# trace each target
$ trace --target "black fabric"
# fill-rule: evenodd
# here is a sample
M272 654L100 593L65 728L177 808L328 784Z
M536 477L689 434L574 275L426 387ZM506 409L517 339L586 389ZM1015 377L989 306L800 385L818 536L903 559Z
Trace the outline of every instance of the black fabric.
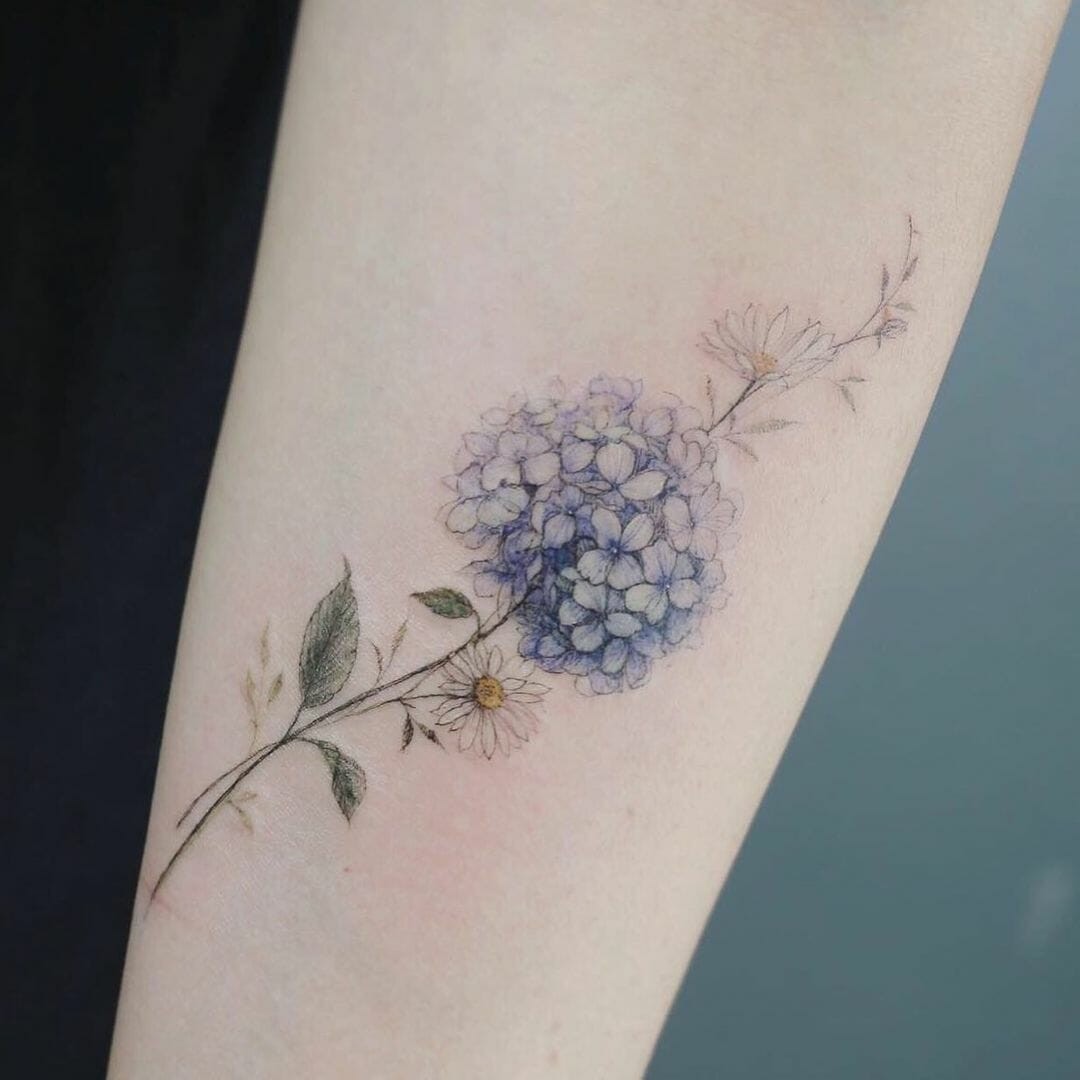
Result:
M4 42L4 221L2 314L4 459L9 469L3 621L5 928L10 937L3 964L12 977L13 1006L5 1009L4 1075L35 1078L103 1075L184 593L205 485L242 322L260 222L295 13L294 2L231 0L214 4L40 4L8 16Z

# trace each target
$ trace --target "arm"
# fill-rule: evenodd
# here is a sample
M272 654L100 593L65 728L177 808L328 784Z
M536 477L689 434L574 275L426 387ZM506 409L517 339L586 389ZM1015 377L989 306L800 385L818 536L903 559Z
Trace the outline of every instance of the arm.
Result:
M113 1053L112 1076L625 1076L641 1071L695 941L821 664L895 494L973 290L1064 7L1053 1L1025 4L431 5L422 19L411 5L311 0L301 20L252 302L206 508L184 622Z

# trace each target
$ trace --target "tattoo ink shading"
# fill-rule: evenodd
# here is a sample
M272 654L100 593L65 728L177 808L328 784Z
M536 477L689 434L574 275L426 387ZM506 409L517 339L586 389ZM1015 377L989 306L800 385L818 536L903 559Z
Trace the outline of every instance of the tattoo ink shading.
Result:
M585 695L603 695L636 689L647 682L657 662L698 641L704 623L727 599L722 553L735 545L743 498L728 485L722 467L731 452L758 460L757 440L799 422L781 418L751 419L758 410L810 379L827 378L852 412L863 376L832 377L829 370L841 354L870 341L878 348L905 333L912 308L903 294L917 267L916 232L909 218L905 250L898 267L882 266L876 306L853 332L839 340L817 320L798 320L786 306L772 312L757 304L722 314L701 337L701 352L743 384L725 399L709 372L700 409L669 394L650 397L640 380L599 375L572 392L557 378L543 397L518 396L484 413L477 429L464 435L448 485L454 494L443 515L447 528L475 556L467 565L476 598L445 585L410 594L428 615L466 626L458 646L399 675L391 675L410 624L405 618L385 645L362 639L360 614L348 562L335 586L316 604L304 631L296 675L299 704L278 737L262 742L270 711L283 694L284 676L273 671L268 626L260 638L257 670L248 670L243 690L252 732L253 751L206 785L176 821L185 834L150 891L151 902L210 819L226 804L252 832L245 781L269 758L287 749L302 750L326 772L331 797L349 822L368 793L364 767L326 735L331 724L382 711L401 722L400 749L407 752L419 732L423 741L489 758L523 747L539 730L538 710L549 688L535 673L567 681ZM362 642L373 657L376 672L369 687L346 694Z

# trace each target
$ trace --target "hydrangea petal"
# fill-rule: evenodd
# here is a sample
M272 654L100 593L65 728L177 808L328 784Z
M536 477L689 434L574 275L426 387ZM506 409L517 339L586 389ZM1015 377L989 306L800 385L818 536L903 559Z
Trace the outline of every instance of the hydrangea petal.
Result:
M447 518L447 525L450 530L456 533L464 533L470 531L477 523L477 510L481 501L480 499L474 498L458 502L450 511Z
M596 465L603 477L610 483L614 485L621 485L632 476L635 464L635 456L633 450L622 442L605 443L596 453Z
M526 482L536 485L541 485L547 483L556 476L560 468L560 456L553 452L546 452L525 460L522 471Z
M705 561L710 561L716 556L718 549L718 538L716 532L710 528L701 526L693 529L688 548L689 552L696 557Z
M658 470L649 470L640 473L619 485L619 491L626 498L633 501L655 498L661 494L667 482L668 477L662 472Z
M477 513L477 517L480 523L494 527L499 527L513 522L528 505L528 495L523 489L514 487L504 487L481 501Z
M641 622L628 612L612 612L607 618L604 624L608 632L617 637L632 637L641 627Z
M584 608L596 613L602 613L607 610L608 602L608 589L601 584L595 584L584 580L576 584L573 590L573 599Z
M647 658L634 651L628 659L624 671L625 678L628 686L633 689L641 687L649 679L651 664Z
M599 585L606 581L614 558L611 552L600 549L594 549L583 554L577 564L577 569L587 580L595 585Z
M631 554L622 553L612 557L606 578L611 587L618 590L625 590L642 581L643 575L640 562Z
M692 531L690 509L686 500L678 496L668 496L663 505L663 515L668 537L673 547L678 551L686 550L690 542Z
M628 658L630 650L626 640L619 638L614 638L608 642L604 649L601 664L601 671L608 675L616 675L621 672Z
M558 621L563 626L576 626L594 617L595 613L590 611L571 598L568 598L562 601L558 610Z
M672 582L668 590L668 597L672 605L678 608L684 609L692 607L701 597L702 593L701 586L695 581L689 578L682 578Z
M571 640L574 648L581 652L589 653L594 651L604 644L607 638L607 633L604 626L599 621L575 627L571 635Z
M620 546L624 552L636 552L648 545L653 538L654 530L652 519L646 513L638 513L627 523L623 530Z
M599 507L594 510L591 518L597 544L602 548L612 548L618 544L622 535L622 526L616 514L610 509L606 507Z
M483 467L481 475L482 486L488 491L492 491L505 484L516 485L521 481L521 468L517 462L505 457L497 456L486 463Z
M641 583L630 588L625 595L625 605L630 612L644 614L647 620L654 624L662 620L668 609L668 600L665 591L656 585L648 583Z
M560 547L568 543L573 539L576 530L574 518L568 514L559 513L548 519L544 526L543 533L543 543L545 547Z

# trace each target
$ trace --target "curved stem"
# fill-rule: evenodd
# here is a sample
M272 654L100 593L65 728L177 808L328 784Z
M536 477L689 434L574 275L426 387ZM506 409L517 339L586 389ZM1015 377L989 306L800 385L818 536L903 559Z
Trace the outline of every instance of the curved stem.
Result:
M904 257L901 264L901 270L891 291L886 295L883 291L878 305L870 315L849 338L834 345L834 354L861 340L868 339L877 335L865 333L867 329L882 312L893 302L908 278L910 271L915 232L912 218L908 216L908 231Z
M175 827L179 829L190 816L200 802L220 783L246 764L251 761L266 749L266 744L254 751L245 758L236 763L209 783L202 790L191 802L176 822Z
M722 424L732 416L735 411L755 390L759 388L761 384L759 380L755 379L747 384L736 398L714 422L708 431L711 436Z
M180 857L190 845L212 815L229 797L239 784L265 760L287 743L290 739L284 738L260 750L255 759L250 761L201 816L177 848L157 879L150 893L149 901L151 904Z

